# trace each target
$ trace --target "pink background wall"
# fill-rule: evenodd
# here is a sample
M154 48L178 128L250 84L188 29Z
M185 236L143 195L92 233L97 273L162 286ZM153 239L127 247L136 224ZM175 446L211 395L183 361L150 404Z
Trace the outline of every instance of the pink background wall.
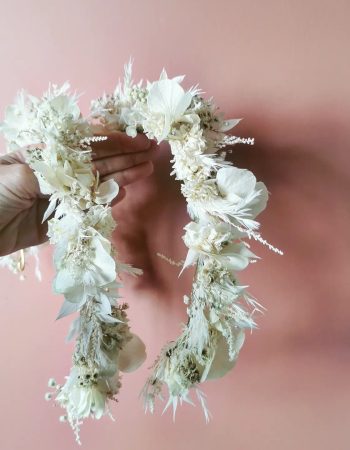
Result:
M69 78L73 87L86 94L81 103L86 108L90 99L112 89L130 55L135 57L135 77L156 78L164 65L171 75L187 73L187 85L198 83L230 117L246 117L236 133L256 136L255 148L237 148L232 157L238 166L251 168L267 185L272 194L268 210L262 217L264 236L287 252L283 258L253 246L264 260L248 269L241 279L251 285L251 290L269 310L259 319L260 329L249 336L236 369L223 380L208 383L205 387L214 420L205 426L199 408L183 407L174 426L169 415L145 415L137 397L153 359L163 343L177 334L184 312L180 300L190 285L190 272L178 281L177 272L154 255L158 250L178 260L186 253L180 237L186 220L185 207L176 183L168 177L169 168L167 148L161 149L153 177L129 188L125 201L114 209L120 224L116 238L123 258L146 270L143 281L133 286L126 280L125 298L130 302L133 329L145 338L149 356L142 370L124 377L119 406L114 408L116 423L106 420L84 424L82 435L84 449L210 450L214 448L242 450L349 449L350 390L349 385L350 354L349 299L350 145L349 1L314 0L216 1L174 0L124 1L118 0L32 1L2 0L0 18L0 106L2 111L21 86L38 95L50 81L60 83ZM42 254L44 281L39 285L29 269L27 280L22 283L5 271L0 272L1 299L0 330L1 367L0 450L57 450L77 448L70 429L56 420L62 411L43 401L48 377L63 378L70 366L71 347L63 343L69 321L53 322L62 299L51 294L50 280L53 274L48 247Z

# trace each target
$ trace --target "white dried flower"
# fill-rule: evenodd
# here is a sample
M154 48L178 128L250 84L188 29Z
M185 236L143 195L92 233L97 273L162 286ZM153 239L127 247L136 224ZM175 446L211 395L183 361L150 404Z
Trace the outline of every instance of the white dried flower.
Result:
M77 340L73 359L74 363L71 373L63 387L57 385L51 378L48 385L57 389L56 401L67 410L67 418L79 439L79 428L83 419L91 415L98 419L107 412L106 400L114 398L120 387L118 376L118 358L126 344L133 339L128 327L125 306L118 307L119 289L115 252L110 241L115 224L109 205L119 192L119 186L113 179L100 183L92 168L90 144L96 141L89 123L81 115L77 102L77 95L69 95L69 84L59 87L52 85L40 100L21 94L15 106L9 108L2 129L12 149L24 144L35 144L28 152L28 163L37 177L42 193L50 196L49 206L44 216L44 220L55 214L49 221L48 233L51 243L55 244L54 262L57 270L54 286L56 292L64 294L65 300L59 313L59 318L74 312L79 312L79 316L72 324L68 338L76 336ZM123 367L130 371L144 361L142 342L135 337L127 355L123 354ZM48 401L54 395L48 392L45 397ZM82 376L86 377L82 386ZM132 268L125 266L131 273Z
M153 83L149 89L147 98L148 114L143 122L143 127L146 133L151 137L155 137L160 142L168 137L171 127L175 122L180 121L184 113L189 106L191 102L193 94L190 91L186 92L184 90L176 80L162 79Z
M7 109L6 117L1 127L11 150L23 145L34 144L28 154L28 162L35 172L42 192L51 197L44 220L54 215L49 221L48 234L51 243L55 245L54 260L57 271L54 283L55 291L64 295L65 299L58 317L80 312L71 325L68 338L77 337L71 372L64 386L57 386L53 379L48 385L57 389L56 401L68 411L60 420L69 420L79 443L79 430L82 420L90 416L98 419L109 412L107 403L116 397L120 387L119 370L128 372L137 368L145 359L144 343L130 331L125 305L118 305L120 283L116 274L123 271L138 276L142 271L115 260L116 252L110 241L115 225L109 204L119 192L119 186L112 180L101 183L91 168L91 143L103 139L92 134L120 130L133 137L142 131L150 138L169 142L172 154L173 173L181 183L181 191L186 199L191 222L185 226L184 241L189 250L183 268L195 263L196 273L190 296L183 296L189 320L177 339L163 348L144 389L146 409L153 411L156 398L161 397L163 384L167 386L169 397L165 410L172 405L174 416L178 405L184 402L192 404L189 390L194 389L206 419L210 417L204 393L197 386L206 380L220 377L233 368L244 341L244 329L255 327L253 313L262 309L238 282L236 274L257 258L243 239L254 238L278 253L282 253L266 242L257 232L260 224L255 218L265 209L268 198L267 188L249 170L235 168L225 160L224 146L239 143L252 144L253 140L226 135L227 131L239 123L240 119L225 120L211 99L206 101L196 87L187 91L181 86L183 75L169 79L164 68L158 81L135 84L132 79L132 61L125 66L125 75L112 94L106 94L92 102L90 122L82 116L77 103L77 95L70 95L68 83L60 87L52 85L41 99L20 94L15 104ZM20 270L23 264L15 255L5 259L14 270ZM50 399L53 394L47 393L45 398Z

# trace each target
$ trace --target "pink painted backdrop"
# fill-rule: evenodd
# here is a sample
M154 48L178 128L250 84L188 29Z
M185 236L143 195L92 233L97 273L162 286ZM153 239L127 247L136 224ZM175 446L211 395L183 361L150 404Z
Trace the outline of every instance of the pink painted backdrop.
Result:
M251 168L267 185L272 194L268 210L262 216L264 237L286 251L282 258L255 244L254 249L263 260L246 271L242 278L269 311L259 319L260 329L249 335L235 370L226 378L205 385L213 420L206 426L198 407L183 406L174 425L169 414L162 416L160 404L156 416L144 415L138 395L153 360L163 343L176 335L184 315L181 299L190 286L190 272L178 280L176 270L157 258L157 250L179 260L186 252L180 236L187 217L177 182L169 178L168 148L160 150L153 177L128 188L127 197L114 211L120 225L115 236L123 258L146 271L142 281L132 285L127 279L124 295L129 304L134 330L142 336L148 347L148 361L138 372L125 376L119 404L114 409L116 421L87 422L81 431L84 449L209 450L216 448L240 450L345 450L349 449L350 392L349 259L350 192L349 163L350 137L349 2L344 0L248 0L244 1L148 0L141 1L105 0L46 1L42 0L2 0L0 15L0 106L2 112L20 87L39 95L50 81L60 83L68 79L74 88L86 94L81 100L85 111L91 98L112 89L130 55L135 58L135 78L156 78L164 65L171 75L187 73L187 86L198 83L230 117L245 117L236 133L256 136L255 148L237 148L232 156L238 166ZM42 251L43 283L35 281L31 268L24 283L5 271L0 272L1 301L0 328L1 367L0 450L57 450L77 448L69 428L57 420L62 411L43 401L48 377L62 378L69 371L71 347L63 342L70 319L54 322L61 299L51 294L51 249Z

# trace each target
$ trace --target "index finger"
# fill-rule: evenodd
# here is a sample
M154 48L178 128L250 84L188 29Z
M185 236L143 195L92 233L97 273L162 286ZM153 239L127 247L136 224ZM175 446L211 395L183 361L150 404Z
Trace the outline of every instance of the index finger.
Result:
M99 159L118 154L124 154L137 152L144 151L150 149L152 145L152 141L148 139L145 135L140 133L134 138L129 136L124 132L120 132L110 132L105 134L101 134L101 136L106 136L107 140L96 142L91 143L92 150L95 155L94 159Z

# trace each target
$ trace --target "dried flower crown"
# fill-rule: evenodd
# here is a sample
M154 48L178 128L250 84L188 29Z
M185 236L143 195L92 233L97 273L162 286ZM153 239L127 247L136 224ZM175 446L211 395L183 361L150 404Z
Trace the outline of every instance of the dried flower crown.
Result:
M181 182L181 191L186 200L191 222L185 226L184 242L189 249L183 268L195 264L196 270L191 294L183 298L187 307L188 321L178 338L163 347L143 390L146 410L153 412L156 398L162 396L163 385L167 386L169 394L165 409L172 405L174 416L178 403L192 403L188 393L193 387L208 421L209 415L204 395L198 386L206 380L223 376L233 367L244 341L244 329L255 327L253 313L261 307L238 281L236 273L258 259L244 239L256 239L278 253L283 253L266 242L258 232L257 216L265 209L268 198L267 188L250 171L232 166L225 158L224 146L240 143L252 144L253 140L226 135L240 120L224 120L211 101L205 100L197 88L185 91L181 85L184 77L168 78L164 69L158 81L134 84L131 77L131 62L125 66L124 83L119 83L112 95L105 95L91 103L90 119L83 118L77 103L77 96L69 94L69 85L51 86L41 99L20 93L15 104L7 108L5 122L0 126L11 151L31 144L27 160L39 181L41 192L49 196L50 202L43 220L49 219L48 237L55 246L54 259L56 274L54 281L54 292L63 294L65 299L58 317L79 312L69 331L69 339L77 337L71 372L62 387L52 379L48 382L55 392L46 394L47 399L53 397L67 412L60 420L69 420L79 443L79 428L84 418L109 415L108 400L116 399L120 386L120 371L128 372L140 366L145 358L144 344L129 328L125 304L118 304L121 272L140 276L141 271L119 262L111 238L115 225L109 204L118 193L118 184L112 180L102 183L92 169L91 143L102 138L94 135L100 126L109 131L124 131L133 137L140 132L159 142L165 140L169 142L172 154L173 175ZM22 252L0 259L0 263L9 265L15 272L21 270Z

